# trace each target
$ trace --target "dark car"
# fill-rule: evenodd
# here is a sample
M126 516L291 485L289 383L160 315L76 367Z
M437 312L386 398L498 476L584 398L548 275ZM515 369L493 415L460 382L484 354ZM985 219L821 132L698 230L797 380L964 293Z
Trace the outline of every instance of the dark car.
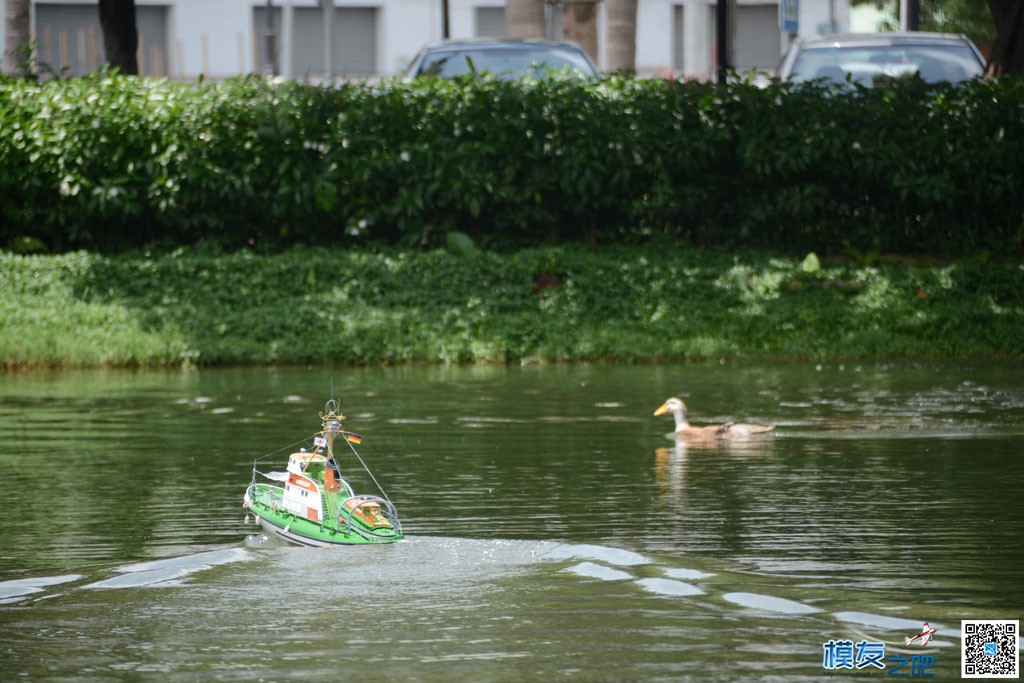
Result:
M955 83L978 77L983 73L985 64L983 56L974 44L964 35L918 32L825 35L795 40L783 59L777 75L781 81L807 81L821 79L842 83L848 81L870 87L897 79L918 76L928 83L949 82Z
M427 45L413 58L406 70L406 75L410 77L433 77L449 78L472 72L488 72L500 78L517 79L525 77L542 78L552 73L564 72L585 79L599 79L598 68L582 48L572 42L532 40L450 40Z

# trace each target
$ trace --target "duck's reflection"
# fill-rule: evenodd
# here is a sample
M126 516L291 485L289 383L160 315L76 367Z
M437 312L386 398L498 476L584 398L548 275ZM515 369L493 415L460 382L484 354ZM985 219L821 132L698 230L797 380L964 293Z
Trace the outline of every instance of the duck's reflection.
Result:
M673 447L660 447L655 449L655 477L660 494L671 496L673 492L680 493L684 490L687 461L687 446L681 439L676 439Z
M655 462L655 479L661 494L673 497L685 493L688 472L691 468L698 467L702 456L715 457L724 457L767 454L772 451L774 438L753 438L736 441L725 440L691 439L677 437L672 439L672 446L659 447L654 450Z

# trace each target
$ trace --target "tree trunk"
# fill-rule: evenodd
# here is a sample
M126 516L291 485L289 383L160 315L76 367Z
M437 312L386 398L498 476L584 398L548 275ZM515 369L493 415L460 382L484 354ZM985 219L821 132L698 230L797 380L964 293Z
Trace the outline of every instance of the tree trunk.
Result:
M1024 74L1024 0L987 0L992 14L997 32L997 36L990 52L988 64L985 71L986 76L994 77L1006 74Z
M136 56L138 41L135 6L134 0L99 0L99 13L107 64L111 67L116 67L123 75L138 75L139 71Z
M508 0L506 4L506 22L508 37L513 38L526 38L541 39L545 38L546 27L544 5L544 0Z
M630 72L635 71L636 61L637 0L606 0L607 34L607 70L611 72Z
M30 21L29 16L30 0L6 0L5 11L5 49L3 57L3 72L12 76L24 74L28 56L27 51L30 41Z
M565 39L574 42L582 47L597 64L599 60L599 55L597 21L597 2L578 2L565 3L563 15L563 34Z

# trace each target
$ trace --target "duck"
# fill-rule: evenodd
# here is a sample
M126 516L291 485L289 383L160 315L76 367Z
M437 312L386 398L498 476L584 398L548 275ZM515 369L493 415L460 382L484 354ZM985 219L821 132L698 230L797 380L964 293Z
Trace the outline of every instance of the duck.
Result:
M675 428L674 433L676 437L710 440L727 439L741 439L756 434L766 433L774 429L774 425L765 425L729 422L721 425L714 425L699 427L690 425L687 419L687 406L679 397L670 397L654 412L654 416L659 416L671 411L675 421Z

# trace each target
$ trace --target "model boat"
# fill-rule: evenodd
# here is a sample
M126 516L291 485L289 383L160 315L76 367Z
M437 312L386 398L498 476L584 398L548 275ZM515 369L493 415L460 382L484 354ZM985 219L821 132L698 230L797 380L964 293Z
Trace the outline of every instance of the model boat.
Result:
M304 448L289 455L286 471L260 472L261 463L273 455L264 456L254 461L252 480L243 498L243 506L252 514L267 533L298 545L317 547L395 542L404 538L396 508L388 498L355 448L362 438L342 428L344 418L335 399L330 399L320 417L323 424L320 432L312 436L311 450ZM339 441L345 446L344 450L360 464L380 491L381 495L357 494L344 476L339 463L341 456L335 448Z

